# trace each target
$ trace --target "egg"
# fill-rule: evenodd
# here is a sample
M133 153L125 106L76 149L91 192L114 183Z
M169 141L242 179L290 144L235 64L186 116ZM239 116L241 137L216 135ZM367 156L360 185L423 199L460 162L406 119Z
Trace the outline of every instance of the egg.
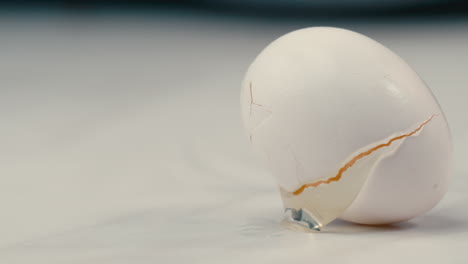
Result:
M426 212L435 206L446 192L452 165L452 144L447 122L438 103L425 83L411 67L397 55L379 43L361 34L344 29L328 27L312 27L291 32L272 42L255 59L248 69L241 90L241 110L247 138L277 182L284 207L287 222L301 225L313 230L318 230L337 218L361 224L388 224L408 220Z

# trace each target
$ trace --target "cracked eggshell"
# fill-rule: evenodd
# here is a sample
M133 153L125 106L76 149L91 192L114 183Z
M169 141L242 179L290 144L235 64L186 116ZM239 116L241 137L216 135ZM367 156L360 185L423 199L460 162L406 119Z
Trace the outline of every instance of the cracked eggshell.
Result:
M357 150L412 130L435 114L433 119L416 135L409 137L390 155L381 160L369 176L357 197L341 216L345 220L366 224L386 224L410 219L427 211L437 204L445 193L452 162L452 150L449 130L441 109L429 89L413 69L394 53L379 43L358 33L338 28L316 27L294 31L279 38L264 49L249 67L242 85L241 107L245 128L252 145L260 154L281 188L292 193L304 184L336 175L341 166L355 155Z

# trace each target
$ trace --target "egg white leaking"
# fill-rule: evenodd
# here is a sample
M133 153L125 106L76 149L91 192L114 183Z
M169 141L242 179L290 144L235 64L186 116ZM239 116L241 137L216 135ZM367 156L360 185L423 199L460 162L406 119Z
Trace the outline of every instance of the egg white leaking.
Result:
M328 176L311 183L305 183L294 192L289 192L280 187L280 191L285 210L285 216L284 223L289 226L298 224L303 227L313 230L319 230L324 226L335 219L344 212L347 207L354 201L367 179L372 175L374 170L382 160L394 154L407 138L417 136L421 133L427 123L428 123L437 115L432 115L426 120L413 126L413 127L404 132L397 132L386 138L368 145L359 149L350 155L341 165L337 170L337 174ZM296 176L301 179L300 175Z

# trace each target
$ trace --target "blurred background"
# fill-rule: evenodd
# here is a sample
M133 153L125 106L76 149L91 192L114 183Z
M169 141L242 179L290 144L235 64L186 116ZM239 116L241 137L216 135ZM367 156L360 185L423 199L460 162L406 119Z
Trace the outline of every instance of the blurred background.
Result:
M287 0L83 1L13 1L0 3L0 263L173 263L304 262L337 263L355 260L361 263L427 262L466 263L468 239L467 187L468 129L468 5L466 1L338 0ZM338 221L330 226L334 232L312 236L284 231L277 225L282 215L282 207L275 183L253 154L241 126L239 104L240 83L248 66L259 52L273 40L290 31L310 26L331 26L347 28L364 34L384 44L405 59L429 85L444 110L452 130L455 150L455 168L450 191L440 205L426 215L399 225L379 228L354 225Z

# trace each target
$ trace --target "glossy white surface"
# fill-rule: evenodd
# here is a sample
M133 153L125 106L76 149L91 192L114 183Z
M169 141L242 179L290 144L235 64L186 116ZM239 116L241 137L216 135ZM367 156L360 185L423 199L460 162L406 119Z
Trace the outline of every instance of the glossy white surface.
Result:
M468 45L467 24L459 22L437 25L417 25L403 24L399 26L337 23L380 40L401 56L423 76L444 108L453 133L456 165L453 180L444 200L426 215L399 225L377 228L335 222L329 225L335 232L313 235L284 231L277 224L283 212L277 188L267 171L258 165L243 134L239 114L239 82L252 58L269 42L293 29L325 23L255 24L160 16L154 19L109 17L80 19L59 17L29 18L2 18L0 25L2 44L0 48L0 134L1 138L0 195L0 263L54 264L73 263L292 263L466 263L468 238L468 166L468 127L466 114Z

